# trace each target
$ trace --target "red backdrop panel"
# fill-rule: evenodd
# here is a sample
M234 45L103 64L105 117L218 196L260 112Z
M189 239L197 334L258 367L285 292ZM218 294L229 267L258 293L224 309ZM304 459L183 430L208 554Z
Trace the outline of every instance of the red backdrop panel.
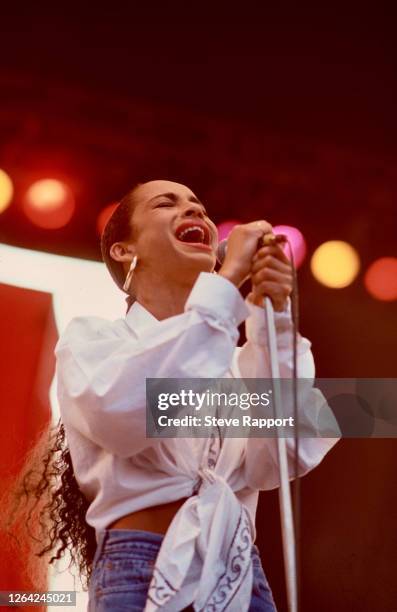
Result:
M0 334L1 338L0 415L2 427L0 429L0 482L3 488L9 478L16 474L22 463L28 448L37 437L39 432L49 420L51 412L49 397L49 390L55 367L53 351L57 340L57 335L52 305L52 298L50 294L0 284ZM23 568L31 551L31 543L28 539L22 543L23 554L17 555L12 551L4 534L0 534L1 559L0 564L0 590L32 590L36 589L24 576Z

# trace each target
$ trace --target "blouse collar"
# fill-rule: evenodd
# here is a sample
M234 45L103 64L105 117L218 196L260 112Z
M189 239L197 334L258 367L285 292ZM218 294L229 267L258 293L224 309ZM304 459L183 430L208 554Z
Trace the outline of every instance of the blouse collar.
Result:
M135 301L130 308L128 312L125 317L127 323L134 333L139 337L143 331L152 327L161 322L145 308L139 302Z

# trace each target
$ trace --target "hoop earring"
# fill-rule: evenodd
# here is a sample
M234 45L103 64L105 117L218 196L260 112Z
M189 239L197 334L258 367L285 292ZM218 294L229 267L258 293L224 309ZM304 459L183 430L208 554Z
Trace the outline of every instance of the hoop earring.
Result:
M137 264L138 258L136 254L132 259L128 273L126 277L125 282L123 286L123 290L128 293L130 286L132 277Z

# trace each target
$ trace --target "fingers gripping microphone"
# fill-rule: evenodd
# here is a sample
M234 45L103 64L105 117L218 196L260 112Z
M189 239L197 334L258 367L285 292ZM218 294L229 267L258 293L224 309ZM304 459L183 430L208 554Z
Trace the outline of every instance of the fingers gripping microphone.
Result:
M287 236L283 234L276 234L278 235L268 233L264 235L259 239L258 244L258 248L264 246L268 246L287 242ZM225 258L227 249L227 239L224 239L219 243L217 251L217 259L220 264L222 264Z

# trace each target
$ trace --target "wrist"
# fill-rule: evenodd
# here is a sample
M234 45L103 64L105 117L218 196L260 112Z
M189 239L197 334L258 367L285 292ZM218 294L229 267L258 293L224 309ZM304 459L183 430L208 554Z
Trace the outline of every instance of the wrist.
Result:
M253 292L250 292L247 297L247 300L257 306L263 307L264 303L264 295L257 294ZM273 308L275 312L282 312L286 309L288 302L288 297L281 300L275 300L271 297Z
M257 295L252 292L250 292L247 296L247 300L251 303L257 306L263 306L264 298L264 296Z
M245 279L241 271L236 268L231 268L233 267L223 265L218 272L218 275L222 276L228 280L233 283L238 289Z

